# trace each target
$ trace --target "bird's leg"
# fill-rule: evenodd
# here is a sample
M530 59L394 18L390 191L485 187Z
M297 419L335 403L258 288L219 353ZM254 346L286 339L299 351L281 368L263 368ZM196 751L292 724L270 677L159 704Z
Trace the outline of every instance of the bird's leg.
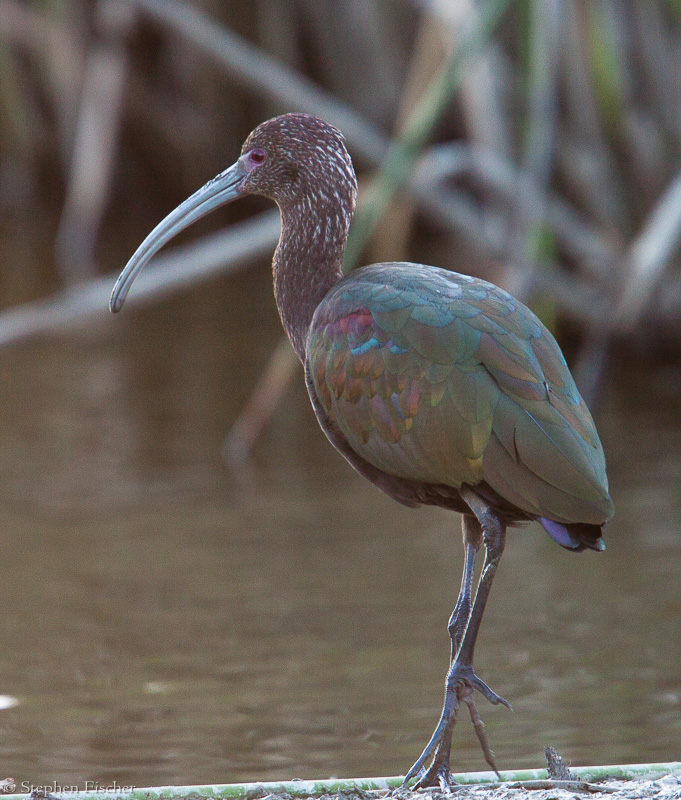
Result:
M504 701L475 676L472 669L474 650L480 626L496 570L504 549L506 534L506 525L478 496L466 487L462 487L461 494L473 511L481 527L486 551L486 555L475 598L466 629L450 671L462 674L466 671L470 671L472 679L471 687L479 691L494 704L501 702L508 704Z
M473 512L480 526L486 551L486 555L474 602L462 637L447 674L445 700L439 723L425 749L405 777L404 785L414 776L419 775L417 786L422 787L438 783L444 788L451 780L449 776L449 745L459 706L462 701L468 706L470 716L487 762L494 771L498 772L473 695L474 690L480 691L492 704L502 703L510 708L509 704L478 678L473 669L473 657L476 640L495 573L504 548L506 526L474 492L462 486L461 495ZM454 619L453 643L458 643L457 619ZM424 771L425 762L433 756L433 761L429 769ZM466 578L464 566L464 583Z
M450 665L454 662L470 616L472 604L472 591L476 556L482 543L482 529L476 518L466 514L462 518L462 530L465 553L460 591L447 628L451 639L451 652ZM451 726L442 738L430 768L423 775L424 786L437 782L443 791L450 791L453 781L449 765L452 735Z
M470 615L472 603L472 589L476 556L482 543L482 529L477 519L470 515L463 515L462 520L462 532L465 551L461 586L455 607L449 620L448 629L451 640L451 654L450 663L454 661L466 628Z

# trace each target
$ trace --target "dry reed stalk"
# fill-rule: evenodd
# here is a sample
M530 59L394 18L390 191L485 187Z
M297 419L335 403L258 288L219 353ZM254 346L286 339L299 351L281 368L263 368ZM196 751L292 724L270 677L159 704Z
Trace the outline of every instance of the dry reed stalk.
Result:
M66 197L57 235L56 248L57 265L64 285L68 285L93 276L95 268L95 246L112 184L128 61L127 40L134 23L134 5L118 0L98 0L95 12L97 39L89 51L85 62L82 92L68 177Z

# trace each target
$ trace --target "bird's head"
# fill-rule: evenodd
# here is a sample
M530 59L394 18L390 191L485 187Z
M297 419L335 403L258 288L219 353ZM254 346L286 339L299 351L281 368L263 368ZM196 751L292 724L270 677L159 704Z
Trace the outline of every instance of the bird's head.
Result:
M247 194L262 195L275 201L284 213L295 207L325 207L351 215L354 208L357 187L354 170L341 133L333 126L312 116L303 114L286 114L261 123L246 139L237 162L207 183L168 215L145 239L134 254L117 280L110 301L111 312L119 311L136 276L156 252L183 229L220 206Z
M334 194L337 200L356 193L356 180L354 170L341 133L333 126L313 116L302 114L287 114L269 120L259 125L246 139L239 162L247 174L240 188L240 192L263 195L275 201L284 210L303 199Z

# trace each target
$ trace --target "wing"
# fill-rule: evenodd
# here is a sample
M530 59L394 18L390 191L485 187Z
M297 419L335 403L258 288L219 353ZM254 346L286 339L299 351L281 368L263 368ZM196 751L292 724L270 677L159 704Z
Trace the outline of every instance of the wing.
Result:
M307 363L317 401L357 455L380 470L402 479L456 487L486 482L506 500L527 513L565 522L601 523L612 515L602 448L592 418L578 392L556 341L533 313L507 293L489 283L447 271L410 264L380 264L355 271L333 288L315 312L307 344Z

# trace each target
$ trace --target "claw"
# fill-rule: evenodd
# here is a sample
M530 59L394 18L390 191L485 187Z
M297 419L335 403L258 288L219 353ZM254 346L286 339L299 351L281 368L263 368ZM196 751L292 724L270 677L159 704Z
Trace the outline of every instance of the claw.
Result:
M447 762L436 768L433 766L425 772L422 777L414 787L414 789L419 789L438 786L443 794L453 794L454 787L458 785L454 779L449 766L449 761L447 758Z
M446 770L442 768L438 770L436 778L437 776L438 783L443 794L452 794L454 786L456 785L449 767L447 767Z
M404 778L401 788L406 788L409 782L415 777L417 778L416 788L421 788L421 780L425 774L426 770L424 764L428 757L425 749L421 755L408 771Z
M485 682L480 679L473 673L470 683L471 687L480 692L492 705L502 704L510 710L512 710L511 704L502 697L494 692Z
M405 776L402 786L405 787L412 778L417 778L414 788L425 788L431 786L439 786L443 792L451 794L454 784L449 767L449 755L452 733L460 703L464 702L468 708L470 717L487 763L501 780L492 751L489 745L486 732L474 698L474 691L478 691L493 704L502 704L511 709L510 705L504 698L497 694L483 681L477 677L471 665L462 666L454 660L450 668L447 677L445 702L439 722L431 738L422 753ZM424 765L432 756L433 760L429 768Z
M423 789L431 787L439 787L442 794L450 795L454 793L455 787L459 786L454 779L447 763L434 771L432 767L428 770L424 770L421 779L411 788L414 790Z

